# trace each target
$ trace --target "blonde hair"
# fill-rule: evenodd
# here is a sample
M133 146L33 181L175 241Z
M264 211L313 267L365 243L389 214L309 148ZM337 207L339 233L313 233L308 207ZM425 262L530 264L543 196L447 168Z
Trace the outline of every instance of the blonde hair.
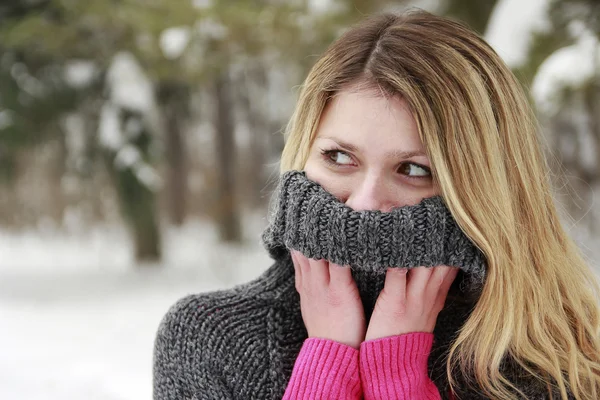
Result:
M302 88L297 106L286 130L286 143L281 160L281 172L304 167L323 109L331 97L351 84L363 82L387 95L400 95L408 102L419 129L419 134L432 164L432 174L449 209L463 231L484 253L488 262L487 278L479 300L450 348L446 367L451 388L458 383L452 376L457 368L491 398L511 398L510 387L524 396L499 370L507 356L544 384L550 392L555 387L566 400L568 391L580 399L600 399L600 340L599 287L594 275L577 247L562 227L552 198L548 167L543 153L536 120L521 86L509 69L485 41L461 23L421 11L412 11L400 15L387 13L373 16L345 33L329 47L311 70Z

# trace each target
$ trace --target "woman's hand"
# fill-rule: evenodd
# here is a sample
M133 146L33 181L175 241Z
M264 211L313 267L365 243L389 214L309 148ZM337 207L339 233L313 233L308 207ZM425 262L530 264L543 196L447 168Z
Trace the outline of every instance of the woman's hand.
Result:
M365 340L370 340L413 332L433 332L439 312L443 309L449 289L458 272L458 268L446 266L420 267L414 268L409 271L405 268L389 268L386 273L384 288L379 294L368 328Z
M316 260L307 258L301 252L290 250L294 264L296 289L300 295L302 316L309 336L328 339L345 344L358 349L365 336L366 325L363 307L359 292L349 267L343 267L330 263L325 260Z

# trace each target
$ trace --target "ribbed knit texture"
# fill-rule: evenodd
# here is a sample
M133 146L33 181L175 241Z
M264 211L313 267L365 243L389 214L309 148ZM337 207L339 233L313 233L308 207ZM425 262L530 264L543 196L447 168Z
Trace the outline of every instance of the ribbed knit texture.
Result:
M411 333L363 342L360 351L348 346L328 339L318 338L310 338L305 341L295 364L291 378L283 399L313 400L318 399L373 400L437 400L441 398L437 388L428 377L427 362L433 341L433 334L420 332Z
M361 382L359 377L358 350L346 345L329 340L317 338L308 338L304 343L296 362L293 373L283 398L285 400L300 400L329 399L333 400L346 399L354 399L358 400L362 398Z
M389 337L363 342L360 349L360 373L365 399L385 399L437 400L441 399L437 388L428 376L428 359L433 341L433 334L421 332Z
M445 368L447 351L454 337L469 315L476 300L474 285L485 277L485 261L454 224L441 199L426 199L414 206L402 207L389 213L355 212L346 207L301 173L290 172L284 175L275 197L277 206L270 226L263 235L265 246L275 261L261 276L250 282L230 289L186 296L169 309L159 326L155 342L153 378L155 400L260 399L279 400L283 397L296 360L307 337L301 314L299 296L295 289L293 264L288 249L295 248L312 257L323 257L340 264L350 264L368 317L383 286L386 265L408 267L442 264L458 266L461 270L449 292L445 307L438 316L428 367L428 374L439 390L443 399L447 399L448 387ZM518 376L520 371L510 369L505 372L532 399L546 399L545 390ZM486 398L466 388L458 397L466 400Z
M472 285L480 287L485 280L485 267L484 256L461 231L440 196L425 198L417 205L398 207L386 213L375 210L354 211L307 177L304 171L289 171L282 175L272 209L270 226L263 234L263 241L270 252L275 256L288 249L295 249L312 259L325 259L340 265L350 265L354 270L382 275L391 267L407 267L449 265L459 267L469 274Z

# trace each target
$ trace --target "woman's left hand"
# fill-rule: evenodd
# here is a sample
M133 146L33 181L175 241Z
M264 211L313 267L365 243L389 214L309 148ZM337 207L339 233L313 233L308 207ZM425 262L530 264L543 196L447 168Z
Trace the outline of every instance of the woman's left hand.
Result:
M370 340L413 332L433 332L439 312L443 309L449 289L458 272L458 268L443 265L435 267L419 267L408 270L404 268L389 268L386 273L384 288L379 295L368 326L365 340Z

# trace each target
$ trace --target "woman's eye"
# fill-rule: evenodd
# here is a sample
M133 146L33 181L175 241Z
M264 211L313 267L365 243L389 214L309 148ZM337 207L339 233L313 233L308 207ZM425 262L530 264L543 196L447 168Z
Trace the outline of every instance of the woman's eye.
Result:
M416 164L410 163L405 163L399 168L399 172L403 174L407 175L411 177L423 177L428 176L430 175L430 171L426 168Z
M350 156L349 156L345 153L341 151L338 151L333 150L329 151L326 151L325 153L329 160L337 164L342 165L348 165L352 164L352 160Z
M427 179L431 178L431 172L429 168L413 163L406 162L401 165L398 170L398 173L405 175L409 178L414 179ZM321 152L326 162L334 166L346 166L353 165L354 163L351 157L346 153L344 151L332 149L328 150L321 148Z

